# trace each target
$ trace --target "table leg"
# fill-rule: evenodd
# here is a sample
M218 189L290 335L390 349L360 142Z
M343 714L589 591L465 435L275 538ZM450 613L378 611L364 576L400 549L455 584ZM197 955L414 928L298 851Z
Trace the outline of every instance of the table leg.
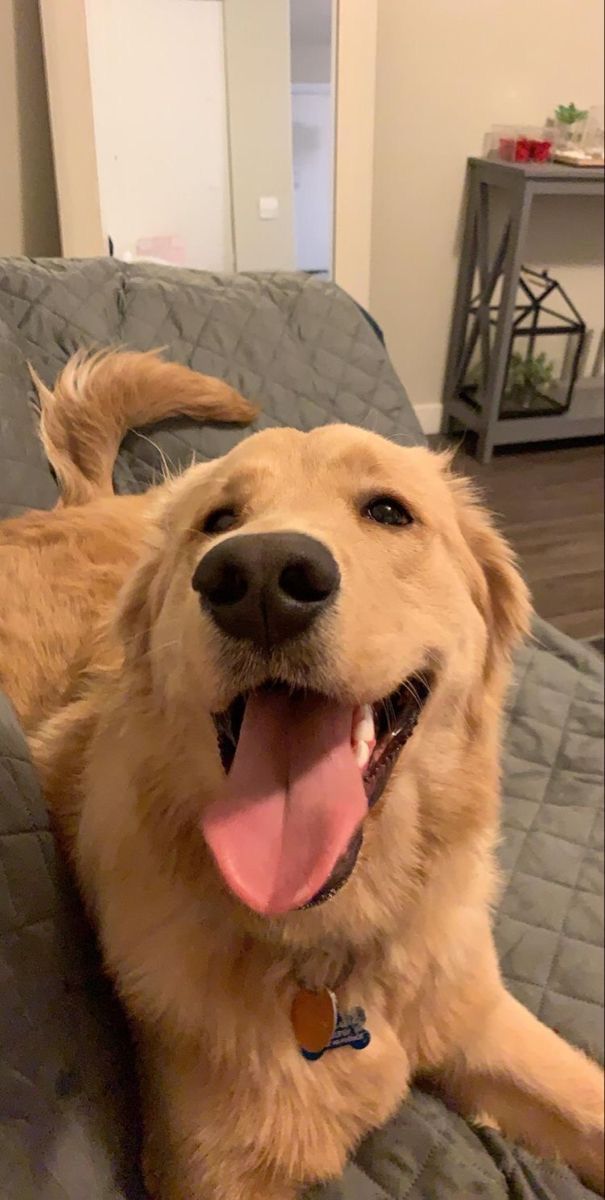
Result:
M470 166L467 170L467 192L466 211L458 277L450 335L443 393L443 402L441 432L447 435L451 430L452 420L448 412L449 404L454 394L460 359L464 348L469 309L477 260L477 234L476 225L478 205L478 186L475 170Z
M511 193L511 225L504 265L496 331L489 367L488 377L483 397L483 423L478 438L477 454L480 461L486 463L490 461L494 447L495 433L509 360L511 336L524 247L531 209L532 195L528 185L514 189Z

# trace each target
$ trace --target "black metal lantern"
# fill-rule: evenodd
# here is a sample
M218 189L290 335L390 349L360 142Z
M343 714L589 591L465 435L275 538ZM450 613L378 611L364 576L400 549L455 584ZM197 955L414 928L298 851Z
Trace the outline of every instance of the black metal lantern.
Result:
M519 300L515 307L505 380L500 403L499 415L508 419L562 414L569 408L582 357L586 334L585 323L562 286L546 272L522 268L519 283ZM489 304L488 311L489 338L476 338L477 358L471 364L459 392L474 407L480 409L483 386L488 377L498 315L498 304ZM482 304L478 296L472 300L469 315L476 328L480 324Z

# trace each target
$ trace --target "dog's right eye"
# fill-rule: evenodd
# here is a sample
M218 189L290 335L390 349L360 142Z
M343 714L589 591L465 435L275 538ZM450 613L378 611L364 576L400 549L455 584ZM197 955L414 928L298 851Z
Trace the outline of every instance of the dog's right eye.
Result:
M204 523L203 528L204 533L211 535L220 534L226 532L235 526L238 521L238 516L234 509L225 507L216 510L209 514Z
M362 515L378 524L389 526L406 526L412 524L412 517L408 510L400 501L389 495L378 495L367 502L362 510Z

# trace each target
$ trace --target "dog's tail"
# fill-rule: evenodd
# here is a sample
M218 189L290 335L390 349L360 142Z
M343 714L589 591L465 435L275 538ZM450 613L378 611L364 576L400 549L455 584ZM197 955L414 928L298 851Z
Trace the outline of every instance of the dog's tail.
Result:
M142 353L127 351L104 350L93 354L79 352L70 359L60 374L51 392L29 366L40 403L40 434L45 451L57 478L61 494L60 505L69 506L80 505L113 494L112 471L121 441L129 429L180 415L208 421L251 423L258 411L224 381L199 374L184 366L162 360L153 352Z

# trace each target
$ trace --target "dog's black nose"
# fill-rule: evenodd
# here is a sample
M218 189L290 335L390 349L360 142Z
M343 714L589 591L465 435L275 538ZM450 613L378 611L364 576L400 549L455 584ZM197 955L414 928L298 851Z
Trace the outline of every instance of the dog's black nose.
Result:
M206 609L225 633L236 638L249 640L266 650L304 632L335 598L341 582L337 563L325 545L309 536L292 532L236 535L218 544L203 557L194 574L192 583Z

